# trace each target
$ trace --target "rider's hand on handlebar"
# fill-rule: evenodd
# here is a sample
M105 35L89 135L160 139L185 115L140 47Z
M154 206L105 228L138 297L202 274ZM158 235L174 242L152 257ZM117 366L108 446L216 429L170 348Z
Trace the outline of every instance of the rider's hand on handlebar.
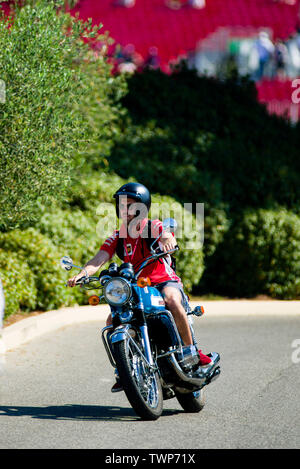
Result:
M162 251L165 252L172 250L176 248L177 244L175 237L170 233L164 233L164 235L165 236L161 237L160 241L162 245Z
M81 274L77 274L77 275L73 277L68 280L67 284L69 287L73 287L75 286L77 281L84 277L85 276Z

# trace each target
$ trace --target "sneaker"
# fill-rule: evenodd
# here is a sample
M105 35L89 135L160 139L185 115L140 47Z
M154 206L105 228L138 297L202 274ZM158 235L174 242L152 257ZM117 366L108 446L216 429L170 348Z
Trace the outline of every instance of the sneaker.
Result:
M114 393L118 392L123 391L123 387L120 381L121 380L116 380L115 384L112 386L111 391L113 393Z
M200 359L199 366L203 367L207 366L212 362L211 358L204 354L203 354L201 350L199 350L198 353L199 353Z

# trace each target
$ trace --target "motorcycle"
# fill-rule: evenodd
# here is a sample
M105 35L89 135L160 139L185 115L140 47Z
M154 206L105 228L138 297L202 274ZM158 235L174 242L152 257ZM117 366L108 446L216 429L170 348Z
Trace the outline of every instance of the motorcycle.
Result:
M166 307L161 293L151 284L149 279L140 275L145 266L177 251L178 247L166 252L153 248L158 238L150 245L151 255L141 261L134 271L132 263L124 263L119 266L115 263L111 263L108 268L102 271L99 276L84 276L75 283L86 289L103 289L102 295L92 295L89 299L89 305L98 305L103 298L111 307L112 325L104 327L101 332L104 346L112 367L116 369L127 397L136 414L144 420L156 420L161 416L163 409L163 401L175 397L186 412L199 412L204 406L204 387L220 376L219 353L210 353L211 363L204 367L199 366L199 355L193 327L192 315L200 317L204 311L202 306L197 306L192 310L185 294L185 306L193 339L193 346L184 346L172 315ZM84 268L74 265L71 257L65 256L61 259L61 266L67 271L74 267L84 271ZM164 229L170 228L175 221L169 219L164 221Z

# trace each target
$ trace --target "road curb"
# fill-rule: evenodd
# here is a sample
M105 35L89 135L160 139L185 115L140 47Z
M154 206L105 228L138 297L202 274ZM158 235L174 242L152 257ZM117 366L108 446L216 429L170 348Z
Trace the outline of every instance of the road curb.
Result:
M0 354L2 354L46 333L54 331L62 327L78 323L103 320L106 318L110 310L108 305L101 305L97 307L87 306L64 308L57 310L47 312L28 318L22 320L3 329L0 339Z
M93 321L105 320L110 311L109 305L100 305L95 307L91 306L83 306L64 308L57 310L47 312L28 318L22 320L3 329L0 338L0 355L46 333L54 331L63 327L78 323ZM224 301L205 301L201 302L205 310L205 317L226 317L230 318L252 316L298 316L300 320L300 301L279 301L228 300ZM192 308L200 302L190 302Z

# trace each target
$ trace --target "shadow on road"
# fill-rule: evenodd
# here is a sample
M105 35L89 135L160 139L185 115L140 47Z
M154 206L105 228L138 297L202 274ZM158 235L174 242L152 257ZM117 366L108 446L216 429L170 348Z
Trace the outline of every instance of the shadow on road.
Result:
M42 407L26 406L0 406L0 416L11 416L13 417L28 416L39 419L67 420L108 421L136 421L140 419L131 408L127 408L115 406L97 406L85 405L65 404L67 405ZM163 416L173 415L183 412L179 410L168 409L163 411Z

